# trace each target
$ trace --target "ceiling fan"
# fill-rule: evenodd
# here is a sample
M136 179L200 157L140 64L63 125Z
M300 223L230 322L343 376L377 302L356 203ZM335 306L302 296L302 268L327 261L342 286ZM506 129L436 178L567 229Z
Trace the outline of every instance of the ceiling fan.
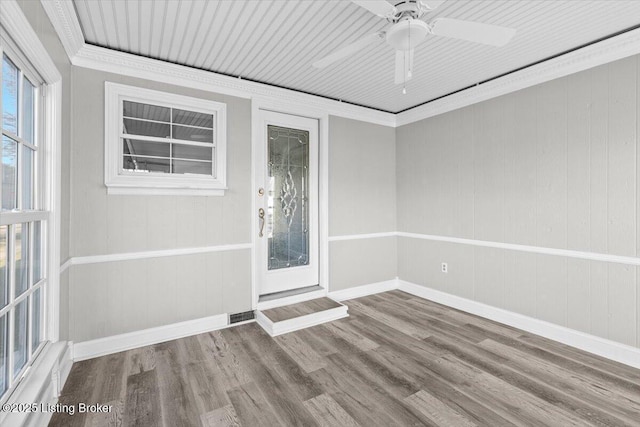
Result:
M514 35L517 30L499 26L448 18L437 18L428 23L421 19L442 4L445 0L430 0L422 1L414 0L398 2L395 6L384 0L353 0L351 1L393 24L384 30L369 35L328 55L312 64L315 68L323 68L337 61L356 53L371 43L384 39L386 43L396 50L395 71L395 84L405 83L412 78L414 49L430 35L464 40L499 47L508 43ZM407 93L405 88L402 93Z

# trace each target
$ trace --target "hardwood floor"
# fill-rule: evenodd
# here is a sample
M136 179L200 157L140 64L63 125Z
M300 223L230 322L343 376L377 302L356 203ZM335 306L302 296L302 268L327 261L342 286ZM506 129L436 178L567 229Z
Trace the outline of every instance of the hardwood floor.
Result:
M64 404L97 403L113 405L112 413L54 414L50 426L277 426L281 425L322 426L505 426L509 425L548 426L584 425L640 426L640 371L524 332L432 303L396 290L346 302L351 317L272 338L254 323L75 363L59 402Z

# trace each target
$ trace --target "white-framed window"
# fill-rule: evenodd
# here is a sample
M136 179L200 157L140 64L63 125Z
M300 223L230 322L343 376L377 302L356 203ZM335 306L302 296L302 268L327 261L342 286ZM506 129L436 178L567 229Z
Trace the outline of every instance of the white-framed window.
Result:
M223 195L226 188L226 104L212 101L108 82L105 85L105 183L109 194L148 194Z
M44 116L43 79L35 73L26 59L3 38L0 47L1 66L0 81L0 109L2 134L0 172L0 401L4 401L24 376L33 360L43 347L47 338L47 331L45 323L45 310L48 290L46 272L47 247L46 240L50 212L45 209L44 196L43 126Z

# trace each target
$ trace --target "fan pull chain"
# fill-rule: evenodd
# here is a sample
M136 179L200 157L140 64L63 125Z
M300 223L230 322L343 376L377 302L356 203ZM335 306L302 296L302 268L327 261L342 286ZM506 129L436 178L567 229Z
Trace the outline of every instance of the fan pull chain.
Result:
M408 46L410 50L412 48L411 41L411 20L409 20L408 24L409 32L408 36L409 46ZM406 73L406 76L409 78L413 77L412 76L411 64L410 57L409 58L409 68ZM407 58L405 58L405 65L407 62ZM406 77L405 80L406 82Z

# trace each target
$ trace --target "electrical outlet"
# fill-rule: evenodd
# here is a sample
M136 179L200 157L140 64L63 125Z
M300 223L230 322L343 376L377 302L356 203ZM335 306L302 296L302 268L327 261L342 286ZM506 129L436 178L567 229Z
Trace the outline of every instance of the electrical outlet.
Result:
M441 269L442 273L448 273L448 264L446 263L442 263L441 265Z

